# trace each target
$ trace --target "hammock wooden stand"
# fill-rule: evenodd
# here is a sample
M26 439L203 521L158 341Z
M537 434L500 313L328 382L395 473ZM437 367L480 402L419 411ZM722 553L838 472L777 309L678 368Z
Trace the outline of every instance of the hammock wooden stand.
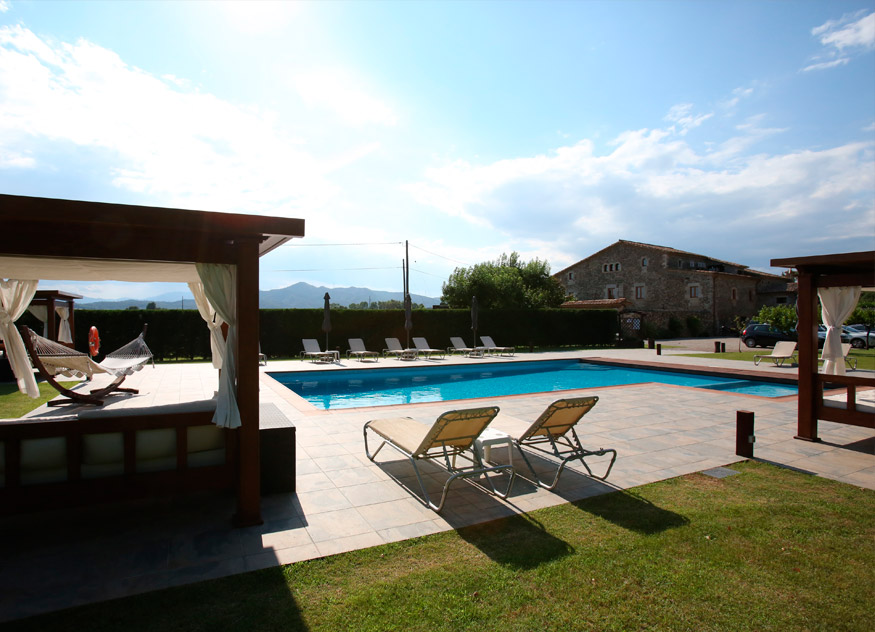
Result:
M134 394L139 394L138 389L120 387L128 375L124 373L117 376L115 380L107 386L99 389L93 389L87 394L69 389L61 385L43 363L34 347L33 338L36 334L26 326L21 326L22 339L34 366L41 377L61 394L65 399L48 401L47 406L56 406L68 404L82 404L100 406L104 405L104 398L114 392L122 392ZM68 356L75 357L82 356L87 358L87 354L70 350ZM145 337L146 329L145 325L141 336Z

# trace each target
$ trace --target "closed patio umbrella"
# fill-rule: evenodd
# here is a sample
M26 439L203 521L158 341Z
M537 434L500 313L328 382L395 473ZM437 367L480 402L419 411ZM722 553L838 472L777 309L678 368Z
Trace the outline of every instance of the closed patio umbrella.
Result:
M324 296L324 309L322 327L322 331L326 333L325 346L325 351L328 351L328 334L331 330L330 307L330 295L326 292Z
M473 347L477 347L477 335L478 323L479 309L478 302L476 296L472 296L471 305L471 327L474 336Z
M406 347L410 348L410 332L413 326L412 321L412 305L410 295L406 294L404 298L404 308L405 318L404 327L407 333Z

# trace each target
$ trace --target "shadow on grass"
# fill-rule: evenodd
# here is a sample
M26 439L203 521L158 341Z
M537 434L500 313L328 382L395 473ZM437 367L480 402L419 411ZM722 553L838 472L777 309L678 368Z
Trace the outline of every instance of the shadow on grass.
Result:
M688 524L688 518L657 506L631 491L620 489L610 483L583 474L566 466L553 492L541 491L555 494L587 513L594 514L619 526L643 534L652 534ZM527 450L528 459L541 481L551 481L558 467L555 461ZM534 475L519 459L515 459L518 474L515 489L535 489ZM605 471L609 457L586 459L596 474Z
M687 525L689 521L686 517L669 510L664 509L628 490L621 490L608 494L571 503L581 510L597 516L623 528L645 535L657 534L666 530Z
M491 559L498 563L516 570L526 570L535 568L544 563L560 559L575 552L572 546L548 532L544 526L530 515L518 514L513 516L468 527L458 529L457 533L466 541L476 547Z

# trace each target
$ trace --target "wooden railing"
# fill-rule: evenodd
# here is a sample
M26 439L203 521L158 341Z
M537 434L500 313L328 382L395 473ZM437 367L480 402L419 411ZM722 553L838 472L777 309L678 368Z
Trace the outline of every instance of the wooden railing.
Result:
M857 405L856 398L858 387L875 388L875 379L863 377L818 374L815 378L815 388L818 395L815 399L815 410L817 419L869 428L875 428L875 406L869 405ZM838 386L845 389L846 395L843 407L837 400L824 400L823 395L826 387L834 388Z

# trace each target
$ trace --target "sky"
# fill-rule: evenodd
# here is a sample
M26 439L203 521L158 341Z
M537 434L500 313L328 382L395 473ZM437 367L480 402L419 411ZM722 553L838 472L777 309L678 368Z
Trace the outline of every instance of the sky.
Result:
M401 291L405 242L409 243L410 293L437 297L452 271L516 251L525 259L547 260L554 273L621 239L673 247L771 272L770 259L875 249L875 2L744 1L386 2L104 2L0 0L0 193L303 218L307 235L261 258L260 289L276 289L298 282ZM181 289L171 284L87 284L52 280L39 285L100 298L144 298Z

